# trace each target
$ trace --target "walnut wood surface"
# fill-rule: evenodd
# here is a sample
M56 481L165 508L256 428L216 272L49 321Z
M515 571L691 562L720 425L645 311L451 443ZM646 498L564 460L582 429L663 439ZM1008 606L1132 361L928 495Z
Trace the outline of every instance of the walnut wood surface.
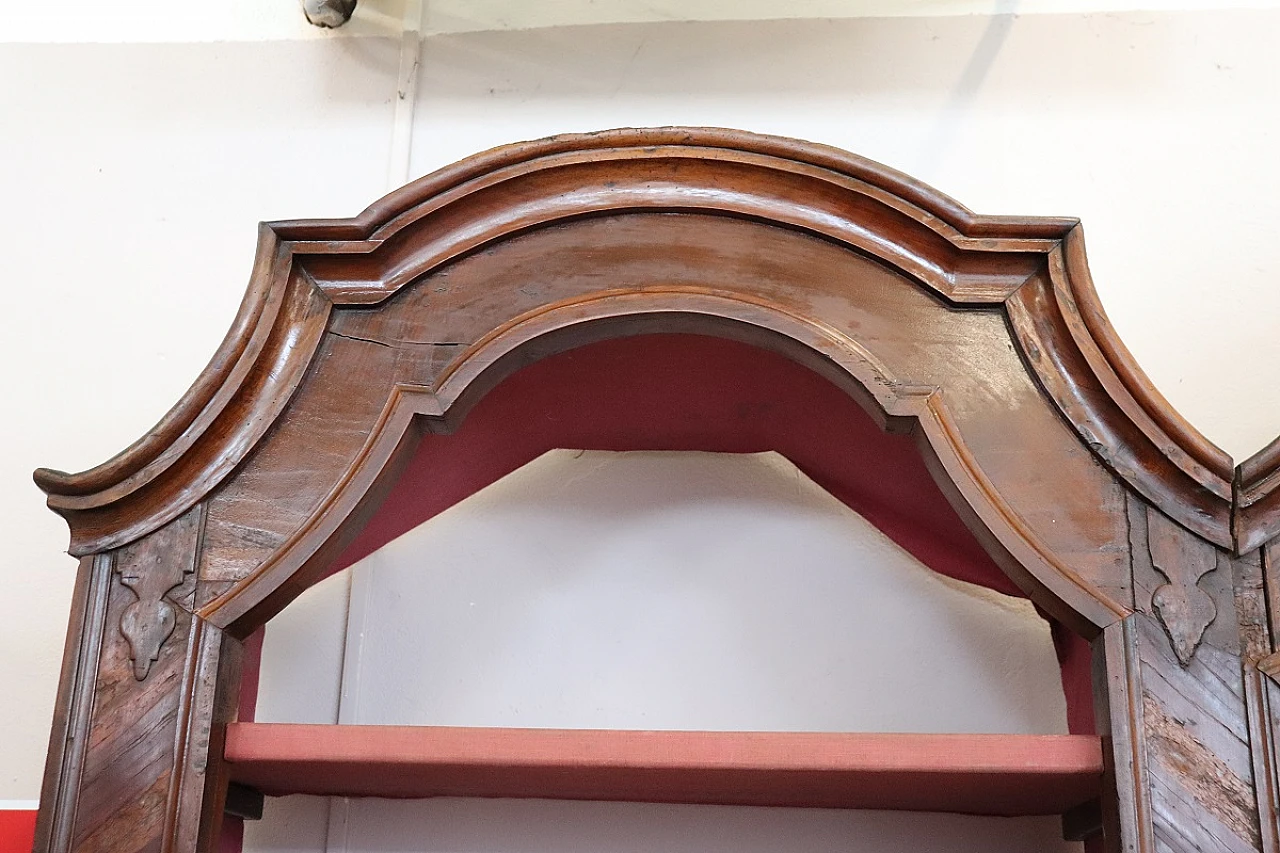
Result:
M1109 851L1276 850L1275 674L1270 540L1280 529L1280 450L1267 450L1240 468L1180 418L1148 383L1106 321L1089 278L1080 228L1074 220L983 217L887 168L823 146L719 130L660 129L559 137L490 151L415 182L351 219L263 225L250 291L227 339L189 393L145 438L105 465L76 475L41 469L35 478L71 527L71 552L83 557L40 815L39 851L209 851L216 841L229 778L221 742L237 708L243 640L322 574L387 493L422 432L450 433L485 392L525 364L593 341L656 332L687 332L735 339L794 358L851 395L887 429L911 434L944 494L991 557L1042 610L1094 644L1096 712L1104 745L1103 833Z
M1230 543L1231 460L1181 419L1145 381L1105 320L1084 264L1083 241L1074 220L983 217L885 167L821 146L726 131L662 129L561 137L500 149L429 176L386 198L352 221L279 223L264 229L250 292L227 340L189 395L138 444L101 467L74 476L42 468L36 479L73 528L73 554L101 550L144 532L147 524L121 525L121 515L146 516L153 527L173 517L223 479L254 443L299 381L330 303L337 305L376 304L425 273L466 253L530 229L616 211L683 211L762 220L772 228L807 232L885 262L943 297L961 304L1003 304L1031 276L1041 272L1046 281L1009 303L1031 364L1079 435L1140 492L1176 519L1220 545ZM1021 306L1034 293L1039 304L1028 313ZM1048 347L1037 338L1053 334ZM1026 327L1033 316L1041 329Z

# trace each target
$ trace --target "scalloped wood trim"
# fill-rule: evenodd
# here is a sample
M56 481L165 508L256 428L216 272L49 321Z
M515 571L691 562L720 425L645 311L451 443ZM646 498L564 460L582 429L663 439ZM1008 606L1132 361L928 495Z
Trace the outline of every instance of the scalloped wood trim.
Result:
M825 146L728 130L664 128L562 136L495 149L429 175L383 198L353 219L280 222L263 226L252 280L243 306L222 346L188 393L144 438L107 463L76 475L41 468L34 478L72 528L71 553L81 555L129 543L179 515L218 485L261 438L298 385L327 323L329 305L379 302L438 265L502 239L571 218L617 210L695 210L754 219L815 234L881 259L956 304L1006 304L1029 366L1086 445L1120 477L1176 521L1214 544L1232 545L1233 506L1249 504L1249 513L1234 512L1235 537L1246 549L1280 525L1280 501L1267 500L1280 474L1280 449L1250 460L1233 497L1231 459L1186 422L1151 386L1107 321L1088 273L1081 233L1075 220L978 216L946 196L880 164ZM679 177L665 182L628 181L611 167L636 160L679 164ZM1047 257L1054 286L1034 296L1026 284Z

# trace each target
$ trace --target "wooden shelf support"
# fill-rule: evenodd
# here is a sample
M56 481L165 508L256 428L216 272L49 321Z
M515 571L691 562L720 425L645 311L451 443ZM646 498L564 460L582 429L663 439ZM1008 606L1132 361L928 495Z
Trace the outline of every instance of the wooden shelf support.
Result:
M1103 770L1100 738L1076 735L904 734L582 730L235 723L229 727L225 750L232 780L271 795L303 794L422 798L440 796L540 798L706 804L946 811L993 815L1037 815L1062 813L1100 796Z

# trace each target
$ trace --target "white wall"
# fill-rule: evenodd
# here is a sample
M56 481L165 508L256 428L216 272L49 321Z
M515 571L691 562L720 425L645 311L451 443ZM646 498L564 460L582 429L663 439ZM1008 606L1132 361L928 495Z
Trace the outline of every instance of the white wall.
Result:
M258 220L302 215L341 216L357 211L385 190L399 42L380 38L191 44L0 44L0 218L6 239L2 273L6 332L0 338L5 442L0 453L0 517L7 549L0 589L0 712L5 740L0 752L0 800L38 797L75 566L65 553L67 527L47 509L29 476L41 464L75 471L97 464L136 440L179 398L215 350L239 304L249 274Z
M6 11L2 41L40 43L159 42L166 43L283 40L398 34L406 11L417 16L424 34L526 29L591 24L841 18L986 16L993 14L1077 14L1093 12L1276 9L1278 0L603 0L542 0L536 3L498 0L361 0L357 16L339 32L332 33L306 25L293 0L224 0L216 6L160 0L132 0L126 9L96 0L46 0L40 3L15 4Z
M1028 602L943 578L928 569L776 454L612 453L557 450L546 455L383 547L352 568L313 587L267 627L257 719L269 722L704 730L1066 733L1066 710L1049 629ZM892 853L928 837L928 851L1078 849L1060 841L1058 819L984 819L937 815L823 814L807 810L718 809L591 804L344 801L298 798L269 801L264 821L247 826L247 853L269 853L308 838L309 849L346 853L382 850L529 849L528 827L536 826L534 847L590 853L707 848L739 851L848 849Z
M470 3L428 2L409 169L416 174L488 145L554 132L670 122L726 125L804 137L849 148L915 174L983 212L1081 215L1086 223L1094 271L1104 304L1144 368L1190 420L1239 458L1280 431L1280 335L1275 335L1280 252L1272 238L1280 179L1275 151L1280 21L1276 3L1131 3L1087 2L1106 14L946 15L981 8L968 1L904 4L919 16L893 19L661 22L671 6L634 3ZM0 456L0 516L8 545L0 604L0 715L7 737L0 755L0 800L37 796L73 572L62 523L44 509L28 475L37 464L76 469L96 464L136 439L176 400L212 352L235 311L248 271L258 219L353 214L382 192L404 165L392 160L399 53L398 5L366 0L352 34L315 33L297 24L290 0L239 0L218 6L152 2L109 4L81 1L7 7L0 23L0 186L8 333L0 337L5 385L5 444ZM705 3L682 13L711 20L742 13L733 3ZM798 5L755 4L749 12L767 18ZM1063 10L1069 1L1027 2L1019 11ZM849 15L886 10L870 1L833 10ZM527 21L526 6L538 6L548 17Z
M311 589L268 627L256 720L270 722L589 728L827 731L1066 733L1065 706L1049 629L1029 603L948 579L928 569L776 454L618 453L554 450ZM348 573L354 594L349 630L343 606ZM345 663L337 651L345 634Z

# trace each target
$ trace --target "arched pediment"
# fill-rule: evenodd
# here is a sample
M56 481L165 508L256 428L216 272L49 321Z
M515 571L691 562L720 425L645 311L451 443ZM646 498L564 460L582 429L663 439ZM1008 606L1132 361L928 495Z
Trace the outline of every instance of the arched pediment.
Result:
M226 341L183 400L140 441L100 467L74 475L41 468L35 479L71 528L71 552L84 557L76 665L67 670L42 822L51 849L70 850L70 832L144 836L172 849L206 850L217 832L225 789L219 727L233 717L244 639L329 567L386 495L424 433L452 433L492 387L544 357L612 339L656 333L687 333L731 339L791 358L855 399L886 429L911 436L942 494L995 563L1045 612L1093 643L1096 719L1111 751L1107 849L1151 851L1153 831L1230 834L1248 851L1280 832L1256 808L1270 802L1271 753L1255 747L1267 731L1267 690L1256 662L1271 650L1259 547L1280 529L1280 449L1266 450L1240 468L1180 417L1149 384L1108 323L1090 282L1080 225L1072 219L984 217L890 169L830 148L734 131L668 128L566 136L496 149L420 179L350 219L264 224L249 290ZM119 785L112 775L116 754L144 744L149 770ZM155 710L144 738L122 720L143 704ZM102 809L74 810L78 797L98 780ZM1223 786L1240 795L1191 807L1180 804ZM1184 798L1172 807L1157 801L1170 790ZM126 814L118 803L151 803Z
M74 476L42 468L36 480L72 526L72 553L83 554L125 544L179 515L218 485L262 438L302 379L334 311L379 304L434 270L514 237L592 217L680 213L729 218L813 236L891 268L956 309L1003 308L1024 362L1087 447L1129 485L1188 529L1222 546L1231 543L1232 467L1230 459L1182 420L1147 382L1107 322L1089 280L1080 227L1074 219L979 217L945 196L881 165L827 147L730 131L656 128L567 136L497 149L431 175L385 197L354 219L264 224L249 294L225 343L186 397L142 440L106 464ZM845 333L839 346L856 351L857 337Z

